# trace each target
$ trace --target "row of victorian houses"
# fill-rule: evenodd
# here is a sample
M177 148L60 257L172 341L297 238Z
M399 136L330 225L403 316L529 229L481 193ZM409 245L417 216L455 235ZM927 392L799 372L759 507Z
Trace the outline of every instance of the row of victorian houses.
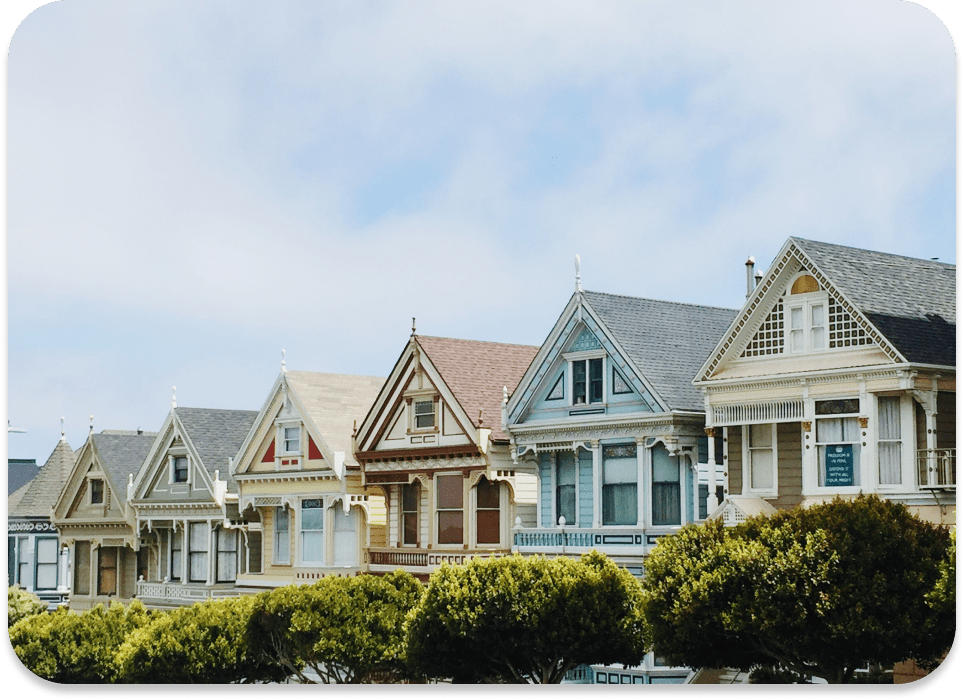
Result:
M11 511L10 528L24 518L44 518L51 529L31 543L11 529L11 580L65 597L76 611L115 599L165 608L334 576L407 570L424 580L441 563L513 553L576 556L596 548L639 577L658 538L711 516L733 523L757 514L868 491L902 502L929 521L952 524L955 514L955 266L791 237L756 284L748 261L746 304L737 310L582 291L577 266L576 289L540 347L411 335L387 378L290 371L283 365L258 412L173 407L158 432L94 430L75 454L63 440L44 467L46 508L25 495ZM691 672L664 666L651 654L635 669L581 669L586 681L632 683L685 682Z

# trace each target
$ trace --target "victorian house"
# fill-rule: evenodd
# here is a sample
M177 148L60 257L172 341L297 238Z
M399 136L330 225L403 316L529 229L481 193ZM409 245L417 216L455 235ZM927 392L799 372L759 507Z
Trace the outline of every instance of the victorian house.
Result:
M534 475L519 472L510 455L509 438L502 427L501 406L505 393L514 388L537 351L536 347L415 335L411 337L355 435L354 454L360 464L366 492L383 498L386 505L386 540L378 545L374 540L367 549L368 570L372 572L389 572L401 567L424 580L441 562L462 563L471 557L504 554L511 550L513 524L517 519L534 526L537 506Z
M155 439L137 476L127 487L129 505L132 510L138 556L136 592L139 599L150 608L167 609L214 597L235 595L236 577L248 570L250 554L243 532L244 521L238 510L238 487L231 474L232 460L254 421L256 411L177 407L172 400L172 407Z
M8 523L8 571L9 583L35 594L52 609L66 602L68 597L68 550L61 547L57 529L50 520L51 511L74 465L75 453L68 444L62 432L59 442L35 477L15 492L9 500Z
M288 371L282 362L282 370L237 451L234 461L234 477L239 489L238 508L244 520L242 531L250 559L247 569L238 573L237 585L250 591L297 583L310 583L325 575L354 575L364 570L363 547L384 542L384 505L381 498L367 496L362 488L360 467L351 450L352 432L356 423L366 414L382 384L384 378L297 371Z
M127 604L135 594L136 573L140 560L138 537L134 527L133 513L128 504L128 485L143 463L157 434L152 432L107 430L94 434L92 428L87 440L79 450L69 475L53 506L51 522L58 531L61 545L68 547L70 566L69 603L71 610L85 610L97 604L118 600Z
M731 524L760 513L865 492L904 503L922 517L938 524L955 522L956 266L790 237L756 288L749 289L746 303L697 374L694 386L702 392L711 440L724 445L725 500L718 506L711 501L708 508Z

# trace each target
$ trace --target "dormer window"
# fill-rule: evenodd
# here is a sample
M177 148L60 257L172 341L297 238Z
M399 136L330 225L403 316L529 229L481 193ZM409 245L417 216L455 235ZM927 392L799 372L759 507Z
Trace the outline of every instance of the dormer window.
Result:
M95 505L104 503L104 481L101 479L90 479L90 503Z
M414 408L414 428L419 429L432 428L436 426L435 415L435 402L432 400L417 400L413 402Z
M177 456L173 458L172 475L172 483L188 483L188 458L185 456Z

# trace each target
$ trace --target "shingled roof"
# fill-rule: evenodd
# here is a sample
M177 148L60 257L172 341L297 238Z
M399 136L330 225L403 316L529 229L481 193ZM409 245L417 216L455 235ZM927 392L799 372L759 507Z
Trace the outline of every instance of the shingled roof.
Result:
M51 509L56 503L74 465L76 454L65 439L61 439L58 443L37 475L27 486L16 505L11 504L9 515L23 517L28 516L49 517Z
M792 237L792 241L830 281L843 294L868 318L909 362L956 366L956 265Z
M34 459L8 459L8 496L12 496L17 491L30 482L39 473L39 468Z
M427 336L415 336L419 346L429 358L464 410L473 421L477 421L481 409L483 426L492 429L491 438L507 440L508 436L501 430L501 410L504 385L512 394L539 349L534 346L519 345Z
M346 465L358 466L352 450L352 434L356 422L361 423L374 402L385 380L381 377L324 373L288 370L286 374L288 384L296 394L325 443L332 452L344 452Z
M695 376L737 314L736 310L594 292L583 291L585 301L663 401L673 410L704 411L703 396L692 384Z
M235 456L258 414L256 411L177 407L174 411L185 430L186 436L194 447L205 469L213 480L215 470L219 470L219 477L228 482L228 490L232 492L238 491L227 461Z
M109 476L114 489L113 497L120 503L126 503L128 475L132 473L136 476L146 458L156 436L157 432L109 430L89 436L99 456L101 467Z

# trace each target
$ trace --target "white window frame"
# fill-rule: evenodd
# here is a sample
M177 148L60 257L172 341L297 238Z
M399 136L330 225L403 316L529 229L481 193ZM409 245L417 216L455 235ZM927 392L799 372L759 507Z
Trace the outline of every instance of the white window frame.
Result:
M440 407L441 403L439 395L434 392L430 393L422 393L409 396L408 409L409 414L408 418L409 430L408 432L412 434L435 433L440 430ZM432 405L432 414L433 420L432 425L420 427L417 424L416 406L421 403L429 403L430 401Z
M329 549L327 540L330 529L327 519L327 499L320 497L301 497L299 501L296 517L297 523L297 560L299 565L310 567L322 567L326 565ZM304 555L304 538L305 530L303 524L304 501L318 501L322 519L322 524L320 529L313 528L307 531L312 533L321 532L321 558L317 560L305 560Z
M106 503L106 480L102 475L88 476L88 503L92 506L104 506ZM93 499L94 491L93 484L95 481L99 481L101 485L101 500L96 503Z
M277 432L276 437L276 448L275 453L276 459L281 458L298 457L306 453L305 446L305 438L306 432L302 423L300 420L289 420L285 421L280 421L276 423ZM287 448L286 429L299 428L298 448L290 452Z
M877 485L877 478L868 479L865 467L869 447L874 444L867 439L868 429L860 427L860 418L864 416L864 404L859 398L852 395L829 397L820 397L813 400L813 418L812 431L813 456L804 466L812 469L812 494L856 494L867 488L872 488L868 484ZM818 438L818 421L837 418L858 419L858 436L856 443L860 452L855 456L854 471L855 479L858 483L853 486L820 486L820 472L821 468L819 456L822 445L831 443L819 443ZM840 401L843 400L858 400L858 411L844 414L816 414L816 404L825 401ZM876 421L876 405L873 412ZM861 442L869 444L861 446ZM877 450L873 448L874 456Z
M169 456L169 484L174 485L184 484L188 486L191 482L191 461L189 457L186 453L174 453ZM176 481L177 462L180 458L186 461L186 477L184 481Z
M59 584L60 562L60 550L58 536L39 536L34 538L33 589L39 591L56 590ZM47 567L54 567L54 582L53 586L45 587L40 587L40 566ZM41 562L40 557L41 542L48 542L51 541L54 543L54 560Z
M787 354L799 355L825 352L829 350L829 294L825 291L819 291L797 294L790 294L789 289L784 298L784 349ZM803 317L803 324L800 330L803 338L802 348L795 350L793 346L793 313L794 309L800 309ZM813 347L813 332L815 328L823 328L823 347ZM814 307L822 307L823 319L823 326L816 326L812 323Z
M567 372L566 387L568 391L567 404L571 407L602 407L607 404L609 396L609 390L606 372L612 368L608 362L606 350L600 349L563 354L563 358L567 363ZM591 385L589 365L589 360L601 359L601 370L602 396L600 401L594 402L589 401L591 394ZM575 391L575 378L574 365L581 362L586 362L586 403L575 403L576 396Z
M774 498L778 496L778 458L777 423L759 423L757 424L743 424L742 432L743 495L749 495ZM771 454L771 488L752 488L752 451L764 451L767 447L752 447L750 443L751 430L754 425L768 425L771 430L771 443L769 447Z

